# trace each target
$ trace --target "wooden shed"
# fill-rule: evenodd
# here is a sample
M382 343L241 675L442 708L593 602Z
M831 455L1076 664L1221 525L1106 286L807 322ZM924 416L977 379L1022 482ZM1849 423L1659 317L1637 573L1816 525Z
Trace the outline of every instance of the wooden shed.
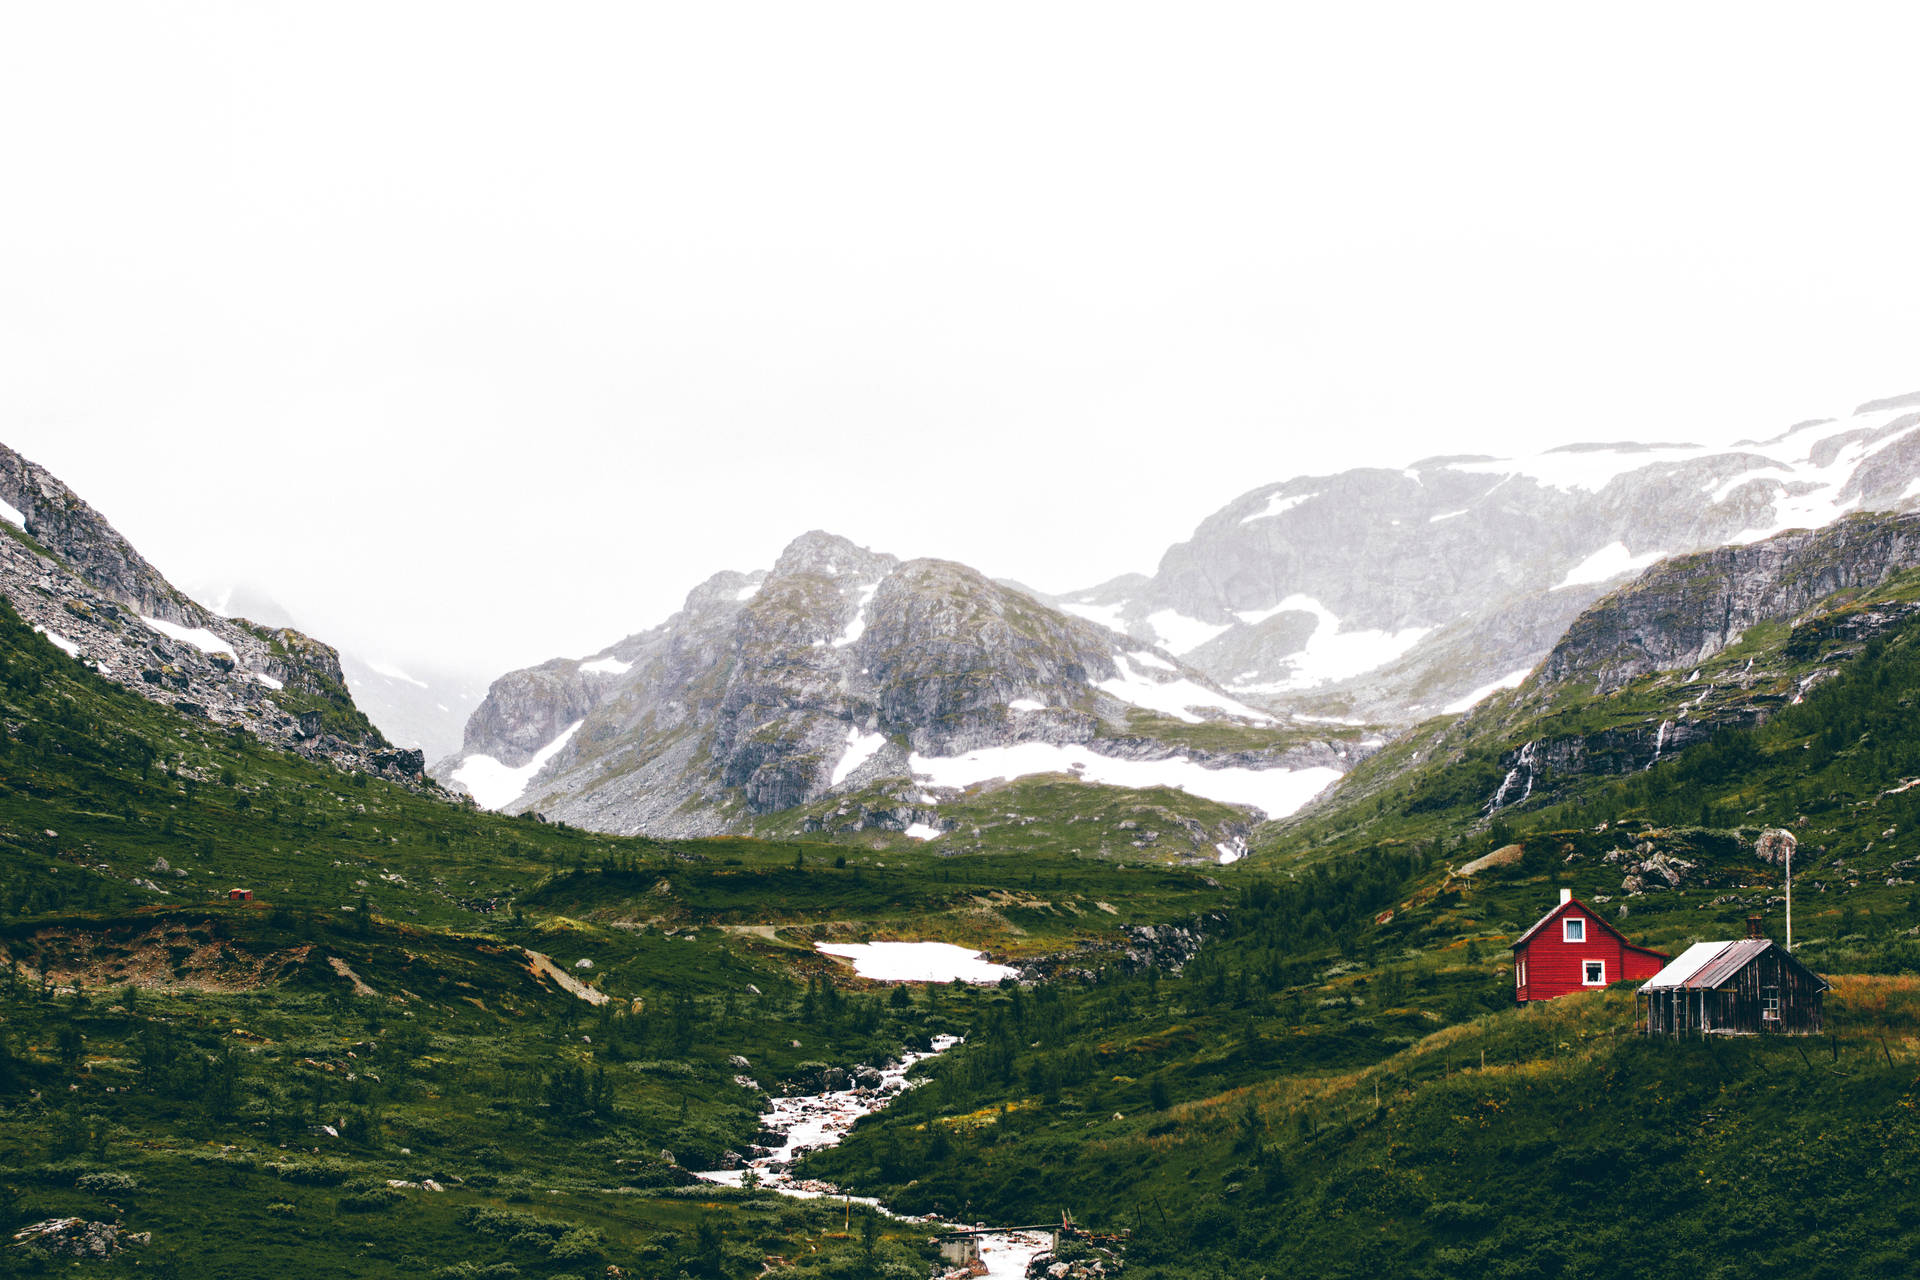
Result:
M1758 920L1753 920L1746 940L1697 943L1690 947L1640 988L1647 1034L1818 1034L1823 1028L1823 996L1831 985L1771 940L1759 935Z

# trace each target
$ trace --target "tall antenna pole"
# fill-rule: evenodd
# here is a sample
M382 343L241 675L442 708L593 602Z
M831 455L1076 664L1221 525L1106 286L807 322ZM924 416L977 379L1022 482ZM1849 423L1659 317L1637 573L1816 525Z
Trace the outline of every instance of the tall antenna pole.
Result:
M1792 946L1791 878L1791 858L1793 847L1790 842L1785 851L1785 887L1786 909L1786 951L1791 954Z

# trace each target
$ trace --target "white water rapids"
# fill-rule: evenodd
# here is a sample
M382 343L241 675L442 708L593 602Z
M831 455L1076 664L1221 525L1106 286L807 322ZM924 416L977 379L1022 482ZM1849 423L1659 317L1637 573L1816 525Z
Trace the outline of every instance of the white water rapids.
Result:
M789 1097L775 1097L760 1118L762 1129L782 1134L782 1145L748 1161L742 1169L699 1172L695 1176L713 1184L741 1187L748 1168L754 1172L759 1187L792 1197L846 1199L902 1220L924 1223L934 1230L965 1226L933 1217L918 1218L894 1214L875 1198L847 1195L828 1183L791 1178L789 1168L792 1162L809 1151L838 1144L861 1117L878 1111L911 1086L906 1074L917 1063L961 1043L956 1036L935 1036L930 1053L907 1053L901 1061L882 1070L880 1085ZM982 1237L979 1251L989 1280L1023 1280L1030 1259L1052 1247L1049 1234L1030 1232L1016 1232Z

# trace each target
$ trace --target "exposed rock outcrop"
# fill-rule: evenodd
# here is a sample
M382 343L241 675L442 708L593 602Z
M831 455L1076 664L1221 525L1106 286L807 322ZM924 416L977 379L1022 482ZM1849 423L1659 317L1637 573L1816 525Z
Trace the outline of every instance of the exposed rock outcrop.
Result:
M1896 572L1920 564L1920 516L1859 515L1822 530L1790 533L1752 544L1726 547L1665 561L1580 616L1547 657L1540 674L1546 682L1592 681L1595 692L1611 692L1644 673L1697 664L1733 645L1750 628L1762 622L1792 620L1816 603L1845 591L1877 586ZM1827 625L1857 638L1909 617L1919 605L1887 605L1877 610L1833 617Z
M336 650L297 631L219 617L176 589L94 510L43 468L0 445L0 498L25 516L24 528L0 515L0 590L23 620L96 674L189 715L245 730L272 746L417 786L435 786L423 774L421 753L395 750L359 710L346 687Z

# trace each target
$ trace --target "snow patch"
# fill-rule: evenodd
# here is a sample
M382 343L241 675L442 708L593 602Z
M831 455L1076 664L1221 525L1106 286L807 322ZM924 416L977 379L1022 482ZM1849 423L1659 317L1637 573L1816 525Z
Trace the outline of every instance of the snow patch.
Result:
M1102 605L1078 603L1062 603L1061 608L1070 613L1113 630L1124 632L1128 629L1121 616L1125 604Z
M1623 542L1616 541L1596 551L1571 569L1554 589L1558 590L1577 585L1601 583L1624 574L1641 570L1664 557L1667 553L1659 551L1644 553L1637 556L1631 555Z
M583 720L575 722L522 766L512 769L488 754L469 755L451 775L452 779L464 785L483 809L500 809L519 798L533 778L571 739L583 724Z
M615 675L624 674L632 669L632 663L624 661L612 656L606 656L582 662L578 669L585 673Z
M1857 470L1867 460L1920 430L1920 425L1909 427L1877 441L1857 441L1844 447L1825 468L1813 464L1812 455L1822 442L1838 434L1882 428L1909 410L1895 409L1860 415L1832 425L1836 429L1823 432L1819 438L1801 440L1808 452L1791 464L1783 480L1810 486L1805 493L1777 497L1771 523L1741 532L1729 541L1735 545L1754 542L1791 528L1819 528L1831 523L1857 506L1858 499L1841 501L1838 495ZM1919 490L1910 487L1903 498Z
M368 661L366 665L375 673L387 678L411 684L424 689L429 687L426 682L419 680L392 664L379 661Z
M1750 482L1759 479L1769 479L1776 483L1780 483L1782 479L1777 473L1785 469L1783 465L1775 463L1763 468L1754 469L1739 473L1718 485L1710 494L1710 502L1716 505L1725 501L1736 490Z
M266 674L257 672L248 672L249 677L266 688L277 691L285 689L284 683L276 678Z
M744 602L750 599L759 592L761 584L751 584L738 590L733 597L736 602Z
M229 643L211 631L203 628L189 628L163 620L144 616L140 619L152 629L175 640L188 644L208 654L223 652L233 656L233 651Z
M842 648L857 642L863 633L866 623L866 609L877 590L878 583L874 583L862 589L854 616L840 636L831 642L832 648Z
M1125 655L1115 655L1114 662L1119 675L1115 678L1097 682L1095 687L1122 701L1150 710L1158 711L1190 724L1202 723L1204 717L1193 713L1192 708L1210 708L1265 724L1275 723L1272 717L1222 694L1216 693L1189 679L1181 678L1161 682L1136 672Z
M1428 523L1438 523L1459 517L1468 514L1468 508L1435 515L1429 518Z
M5 520L24 530L25 524L24 514L3 499L0 499L0 518Z
M55 647L60 649L77 660L80 656L78 645L70 639L39 626L35 626L33 630L47 638Z
M1296 811L1341 776L1340 770L1319 766L1301 769L1206 768L1181 755L1159 760L1125 760L1093 753L1086 747L1032 742L980 750L953 757L910 756L909 768L933 787L962 788L992 779L1012 779L1044 773L1068 773L1090 783L1135 789L1169 787L1221 803L1255 807L1275 819Z
M1294 691L1347 679L1378 668L1406 653L1434 628L1416 627L1393 632L1370 629L1342 631L1340 620L1318 600L1296 592L1282 600L1272 612L1299 611L1313 614L1317 625L1303 648L1288 659L1288 674L1282 680L1255 685L1235 685L1235 692L1270 693Z
M1027 698L1013 699L1008 704L1008 709L1017 712L1035 712L1047 709L1047 704L1038 700Z
M1447 469L1464 473L1494 475L1509 478L1516 475L1528 477L1547 487L1596 492L1621 475L1655 464L1678 464L1724 451L1720 448L1655 446L1567 451L1553 451L1529 457L1449 464Z
M904 834L910 838L921 841L927 841L939 838L944 833L939 829L928 824L916 822L908 825L904 830Z
M1480 702L1500 691L1518 687L1531 672L1531 668L1522 668L1478 688L1442 708L1443 714L1459 714L1469 710Z
M854 944L816 943L816 949L822 953L852 959L856 974L873 980L894 981L948 982L956 979L971 983L988 984L1019 975L1015 969L986 961L980 952L945 943L895 941Z
M1235 838L1229 841L1215 844L1218 855L1218 862L1222 865L1230 864L1247 856L1247 848L1244 840Z
M847 777L873 757L886 743L886 735L876 732L863 735L858 727L849 727L846 739L847 746L832 772L829 786L839 786Z
M1239 523L1243 525L1277 516L1319 496L1318 492L1295 496L1270 495L1263 509L1242 519Z
M1182 654L1192 651L1231 628L1229 624L1212 624L1188 617L1173 610L1162 610L1151 614L1145 619L1162 647L1175 654Z

